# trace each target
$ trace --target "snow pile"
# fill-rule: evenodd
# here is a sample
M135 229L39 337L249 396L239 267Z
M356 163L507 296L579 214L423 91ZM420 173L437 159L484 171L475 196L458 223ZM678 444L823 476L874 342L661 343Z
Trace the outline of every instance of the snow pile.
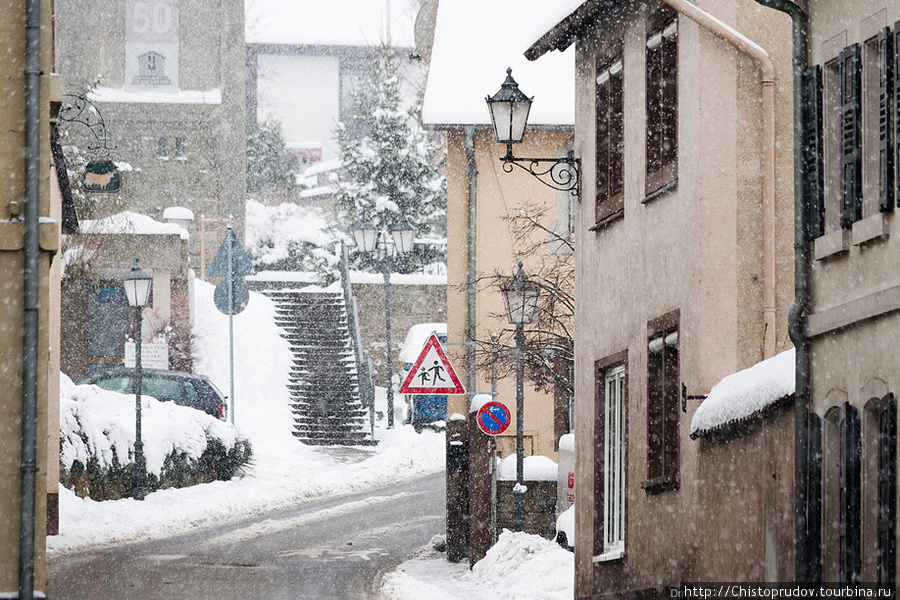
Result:
M558 477L558 464L548 457L537 455L532 456L527 456L523 458L523 477L525 481L556 481ZM516 455L512 454L498 462L498 478L501 480L516 480Z
M795 390L795 350L792 348L760 363L726 377L713 387L710 393L697 409L691 422L691 435L706 432L719 427L746 419L759 413L772 404L793 394Z
M155 539L264 514L284 508L292 508L305 501L355 492L440 471L444 468L444 434L428 431L418 435L410 425L376 433L382 442L376 447L332 449L302 445L293 435L287 383L292 356L273 319L275 305L267 298L252 291L247 309L234 317L235 359L235 418L237 435L251 440L254 460L243 478L153 492L142 503L130 499L102 502L79 498L67 488L60 488L60 535L47 538L50 554L127 541ZM222 391L229 394L227 317L214 308L212 284L195 280L195 321L193 346L196 372L209 376ZM145 453L152 453L150 436L145 434Z
M557 517L556 526L556 530L565 534L567 543L570 547L574 547L575 535L575 507L572 505Z
M289 259L299 260L305 254L310 254L313 261L318 260L328 264L335 263L334 251L330 249L339 239L322 210L317 207L308 208L286 202L274 208L248 199L246 203L246 247L250 258L256 266L271 265ZM313 265L303 265L308 268Z
M182 240L189 240L188 231L179 225L167 223L161 223L148 216L128 211L124 211L99 220L85 220L80 223L82 233L89 234L126 234L149 235L179 235Z
M92 456L97 459L100 467L111 467L115 454L121 466L130 462L135 436L135 411L134 396L104 390L94 385L75 385L70 378L63 374L60 383L60 418L61 466L68 470L76 460L85 465ZM142 439L145 445L145 458L147 471L160 476L166 456L175 451L184 452L190 459L199 459L207 445L207 437L219 438L227 449L234 448L235 434L232 426L200 411L142 395Z
M424 597L434 600L568 600L574 597L574 555L553 542L535 535L505 530L484 558L473 566L471 572L465 563L454 564L447 562L444 555L431 552L402 564L399 569L386 575L378 597L384 600L417 600Z

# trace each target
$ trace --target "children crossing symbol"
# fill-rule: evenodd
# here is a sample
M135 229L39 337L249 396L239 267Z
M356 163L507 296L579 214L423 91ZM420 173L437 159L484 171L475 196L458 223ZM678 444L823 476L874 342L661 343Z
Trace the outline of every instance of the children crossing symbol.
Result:
M427 394L431 395L448 394L464 394L465 390L442 348L435 334L431 334L420 354L398 391L404 394Z

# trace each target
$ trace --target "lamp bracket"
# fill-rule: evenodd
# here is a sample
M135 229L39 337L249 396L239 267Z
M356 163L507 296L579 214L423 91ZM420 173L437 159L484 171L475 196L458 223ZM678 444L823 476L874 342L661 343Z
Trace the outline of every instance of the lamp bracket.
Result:
M102 158L108 157L111 151L115 149L116 145L110 145L107 129L104 118L97 107L85 97L77 94L64 94L65 101L59 111L57 127L61 123L75 123L85 126L90 132L93 137L93 142L88 142L87 150Z
M686 384L682 383L681 390L681 401L682 411L686 413L687 411L687 400L705 400L708 395L704 395L700 394L692 395L688 394Z
M580 199L580 159L575 157L571 150L566 157L554 158L536 158L514 157L512 151L512 145L508 142L506 155L501 157L504 172L511 173L515 166L529 173L545 185L556 190L569 192L575 197Z

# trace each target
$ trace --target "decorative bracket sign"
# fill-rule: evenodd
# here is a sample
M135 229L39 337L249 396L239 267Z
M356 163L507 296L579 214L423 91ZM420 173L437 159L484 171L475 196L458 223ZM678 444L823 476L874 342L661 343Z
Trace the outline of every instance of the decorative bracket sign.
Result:
M450 395L465 394L465 390L448 359L436 335L432 333L419 356L398 391L403 394Z

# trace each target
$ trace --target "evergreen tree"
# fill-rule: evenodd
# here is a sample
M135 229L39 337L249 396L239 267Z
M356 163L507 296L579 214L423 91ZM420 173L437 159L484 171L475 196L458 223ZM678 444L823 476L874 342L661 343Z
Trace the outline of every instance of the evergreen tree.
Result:
M365 214L382 232L389 232L403 213L419 236L439 233L446 207L446 181L440 171L443 165L441 147L429 134L416 125L419 106L404 108L402 95L403 77L400 60L395 50L388 45L382 45L368 57L368 76L352 96L354 122L340 124L336 132L343 165L343 177L332 177L336 188L336 199L344 227L349 228ZM434 251L434 247L416 249L419 253L413 262L426 263L436 260L445 260L443 256L424 256L423 250ZM412 264L397 266L401 270L411 270Z
M269 119L252 129L248 137L246 149L247 165L247 182L248 190L253 191L264 189L282 189L289 188L295 185L295 177L299 167L297 159L290 154L287 148L282 134L280 121Z

